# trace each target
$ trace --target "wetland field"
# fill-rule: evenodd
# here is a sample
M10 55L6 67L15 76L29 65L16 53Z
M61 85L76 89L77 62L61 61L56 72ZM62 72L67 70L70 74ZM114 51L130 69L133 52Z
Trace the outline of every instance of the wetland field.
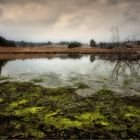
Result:
M140 15L140 0L0 0L0 140L85 140L140 140Z
M97 55L93 54L89 55L73 54L65 54L57 55L42 54L34 55L30 54L12 55L14 54L3 55L4 57L0 57L0 139L120 139L136 139L140 137L140 56L138 53L134 54L103 54Z

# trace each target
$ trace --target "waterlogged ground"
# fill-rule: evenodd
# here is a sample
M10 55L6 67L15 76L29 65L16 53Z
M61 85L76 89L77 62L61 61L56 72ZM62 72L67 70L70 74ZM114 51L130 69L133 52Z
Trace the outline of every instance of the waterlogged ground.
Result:
M140 104L139 61L118 60L113 61L103 60L101 58L85 56L79 59L67 59L62 58L29 60L17 60L1 63L0 94L0 139L8 139L12 138L19 139L33 138L56 139L114 139L122 138L127 139L131 138L135 139L140 137Z
M117 95L113 92L106 89L102 89L90 97L85 97L79 96L76 92L77 88L71 88L67 87L63 88L44 88L40 86L36 86L29 83L4 83L0 85L0 134L1 138L49 138L53 139L58 138L72 138L70 139L85 138L140 138L140 95L130 96L123 96ZM86 88L82 86L78 88Z
M118 93L133 94L139 94L140 90L140 83L139 85L140 79L140 61L138 60L116 60L118 59L113 60L112 61L110 55L108 58L109 60L106 59L106 57L101 57L92 55L82 56L68 56L62 55L64 56L57 57L51 58L53 59L48 58L38 59L29 59L21 60L1 61L1 78L5 77L10 79L8 80L12 81L33 82L33 83L41 85L45 87L61 87L68 86L77 87L77 84L82 83L83 83L89 86L89 88L85 90L87 94L94 94L96 90L97 91L102 88L107 88L114 91ZM79 90L78 92L79 94L83 94L84 90Z

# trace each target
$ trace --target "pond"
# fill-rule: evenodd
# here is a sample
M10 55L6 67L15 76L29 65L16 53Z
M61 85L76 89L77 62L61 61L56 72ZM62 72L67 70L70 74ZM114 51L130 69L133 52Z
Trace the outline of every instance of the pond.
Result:
M112 55L56 55L58 56L23 59L0 60L0 69L1 77L7 77L0 81L13 81L22 81L20 82L27 81L35 83L33 84L41 85L45 87L63 87L67 86L72 87L82 86L87 88L80 89L76 92L82 96L89 96L94 93L100 89L109 89L114 91L120 94L140 94L140 60L133 57L130 60L130 57L119 57L115 55L112 58Z
M96 55L34 55L16 55L1 57L0 66L0 139L135 139L140 137L140 62L139 55L133 54L129 55L101 55Z

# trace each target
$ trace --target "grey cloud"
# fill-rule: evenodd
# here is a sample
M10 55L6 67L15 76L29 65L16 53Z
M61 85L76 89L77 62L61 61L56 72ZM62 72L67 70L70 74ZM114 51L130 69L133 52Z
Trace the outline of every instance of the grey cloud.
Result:
M4 27L10 30L13 26L16 29L21 29L21 31L24 26L24 31L26 26L31 27L31 31L37 29L35 28L39 28L43 32L47 30L52 36L56 34L61 31L69 33L74 36L76 33L78 37L80 33L84 36L91 36L92 32L98 33L102 35L105 31L110 29L114 25L122 27L126 26L128 28L124 28L124 33L127 29L127 34L132 31L129 31L129 27L135 31L140 32L137 25L140 24L140 20L139 16L140 10L140 0L0 0L0 28ZM65 37L64 33L61 38ZM29 32L27 29L27 33ZM105 37L100 37L103 38Z
M4 9L0 8L0 16L4 15L3 14L3 10Z

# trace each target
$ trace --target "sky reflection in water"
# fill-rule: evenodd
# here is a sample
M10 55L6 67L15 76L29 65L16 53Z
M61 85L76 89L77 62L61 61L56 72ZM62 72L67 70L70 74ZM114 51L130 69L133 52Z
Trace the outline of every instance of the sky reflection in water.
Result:
M45 58L41 59L32 59L18 60L14 60L8 61L4 63L1 60L1 65L4 64L1 67L1 76L9 76L11 81L31 81L34 79L40 79L43 81L36 83L45 86L53 87L68 86L76 86L76 83L83 83L88 85L89 87L86 91L87 95L89 93L93 93L97 90L101 89L102 88L107 88L112 89L118 92L118 93L127 92L127 94L132 93L140 93L140 74L139 67L140 69L139 61L137 61L117 60L113 61L101 59L99 57L91 56L87 55L89 56L84 56L77 58L79 59L73 58L62 58L58 57L51 59ZM80 94L85 91L83 90L79 90L79 94Z

